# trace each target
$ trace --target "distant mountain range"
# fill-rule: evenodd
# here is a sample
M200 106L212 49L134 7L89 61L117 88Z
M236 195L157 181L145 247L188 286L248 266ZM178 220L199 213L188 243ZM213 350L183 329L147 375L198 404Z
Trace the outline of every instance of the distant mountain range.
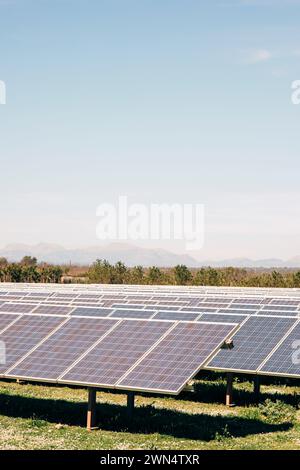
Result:
M26 255L34 256L40 261L58 264L69 264L88 265L92 263L97 259L107 259L109 262L114 263L120 260L129 266L139 265L146 266L170 267L180 264L184 264L190 267L199 267L203 266L222 267L228 266L241 267L267 268L278 267L296 268L300 267L300 256L296 256L287 260L277 259L264 259L254 260L246 258L238 258L219 260L218 261L206 260L198 261L190 255L184 254L177 254L161 249L150 249L138 247L130 244L112 243L105 246L98 246L76 249L67 249L62 246L55 244L41 243L36 245L14 244L10 244L0 250L0 257L5 257L10 261L18 261Z

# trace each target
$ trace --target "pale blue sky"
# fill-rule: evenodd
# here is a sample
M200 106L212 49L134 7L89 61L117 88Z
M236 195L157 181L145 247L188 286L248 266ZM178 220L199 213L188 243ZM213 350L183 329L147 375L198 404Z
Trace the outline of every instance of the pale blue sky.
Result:
M200 259L245 256L256 258L276 256L285 258L300 254L300 106L291 105L291 82L300 78L300 0L0 0L0 80L6 81L7 105L0 105L0 156L1 164L0 209L1 219L0 246L13 242L36 243L40 241L60 243L72 247L97 244L95 208L102 202L114 202L119 195L128 195L131 202L183 202L204 203L206 208L206 241L202 251L193 254ZM181 252L184 247L178 243L161 243L162 247Z

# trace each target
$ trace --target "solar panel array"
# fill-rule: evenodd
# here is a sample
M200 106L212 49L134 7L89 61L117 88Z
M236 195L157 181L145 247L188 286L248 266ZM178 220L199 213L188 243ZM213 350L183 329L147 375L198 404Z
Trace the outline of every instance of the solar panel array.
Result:
M185 370L181 366L173 385L164 391L165 382L161 376L156 376L156 384L153 391L177 394L183 388L190 377L190 373L196 373L208 358L214 353L237 326L236 324L214 324L197 322L182 322L161 319L157 320L150 319L155 312L143 310L144 319L133 319L138 314L136 310L99 309L91 308L93 315L86 315L87 307L72 307L60 306L10 302L9 308L5 304L4 311L0 313L0 340L6 345L6 362L0 366L0 376L7 378L18 378L48 382L69 383L124 389L124 384L119 384L135 366L154 350L163 365L167 359L159 354L158 344L165 342L177 350L184 340L185 349L193 352L189 355L185 355ZM201 338L187 333L195 330L202 331ZM173 330L177 332L177 336L171 335ZM196 337L198 343L193 343ZM6 313L7 308L11 313Z
M201 362L201 367L225 370L300 377L300 368L295 357L298 351L293 348L298 339L300 316L300 289L223 288L166 286L84 285L66 285L1 284L0 289L0 317L15 316L59 316L68 323L72 319L98 320L124 323L129 322L149 324L156 323L174 325L192 325L211 324L210 327L218 326L220 332L226 326L240 325L239 330L233 335L234 345L233 350L221 350L211 359ZM147 367L141 367L153 357L149 355L140 362L122 379L118 377L119 383L112 386L136 389L142 383L147 390L149 384L155 392L155 377L144 379ZM68 380L76 384L78 377L83 380L88 360L92 358L97 359L97 348L105 355L102 340L91 351L85 352L83 357L59 377L55 377L55 381ZM36 378L38 373L38 362L48 350L40 345L15 367L10 373L26 374L34 372ZM160 375L160 385L167 389L171 382L165 373ZM59 356L54 356L56 369L49 366L52 380L59 367ZM102 378L109 378L107 386L111 386L113 379L103 366ZM92 380L102 371L98 366L97 370L90 371ZM118 360L127 364L128 358L120 353ZM191 333L188 347L192 350L194 338ZM0 333L6 328L4 319L2 324L0 319ZM181 372L173 367L173 374L179 377ZM51 337L45 343L50 352ZM65 356L61 360L62 367L66 366ZM43 372L45 381L47 373L46 367ZM159 366L153 373L159 375ZM111 364L107 361L108 371ZM160 345L163 352L163 340ZM67 343L67 336L62 339ZM176 386L174 381L172 392ZM197 347L201 349L200 341Z

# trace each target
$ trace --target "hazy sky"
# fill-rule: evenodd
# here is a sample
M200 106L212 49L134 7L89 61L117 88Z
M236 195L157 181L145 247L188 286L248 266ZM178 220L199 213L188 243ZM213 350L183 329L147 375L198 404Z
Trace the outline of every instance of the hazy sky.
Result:
M0 213L1 217L0 246L16 242L30 243L53 242L72 247L96 244L96 207L103 202L115 202L119 195L127 195L130 202L151 203L204 203L206 213L205 245L199 253L189 253L201 259L238 257L288 257L300 254L300 106L291 104L291 82L300 78L300 0L4 0L0 0L0 79L7 84L7 104L0 106ZM181 243L160 243L163 247L183 252Z

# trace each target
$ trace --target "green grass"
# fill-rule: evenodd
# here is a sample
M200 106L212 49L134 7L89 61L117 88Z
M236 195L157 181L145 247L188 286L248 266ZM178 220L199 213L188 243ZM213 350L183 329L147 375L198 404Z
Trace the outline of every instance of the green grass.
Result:
M74 388L0 382L0 449L142 449L146 450L157 449L300 449L300 417L298 396L300 388L280 385L262 385L261 404L257 406L253 404L252 385L248 382L235 382L235 398L237 406L229 409L223 405L225 386L224 382L219 379L215 381L197 381L195 393L184 393L179 397L137 396L134 417L129 420L126 410L126 396L120 394L97 392L97 401L98 429L89 433L85 428L87 391L82 389Z

